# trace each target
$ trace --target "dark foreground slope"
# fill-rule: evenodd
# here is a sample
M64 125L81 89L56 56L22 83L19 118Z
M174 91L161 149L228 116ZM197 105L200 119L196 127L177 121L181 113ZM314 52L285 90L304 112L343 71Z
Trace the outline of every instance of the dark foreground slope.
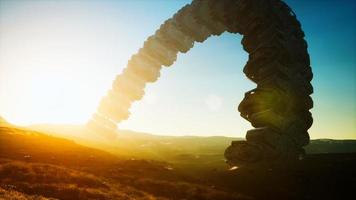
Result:
M307 155L305 159L297 162L266 164L260 164L256 166L245 167L230 171L220 171L208 173L207 177L209 182L213 182L221 187L232 190L237 189L245 194L250 195L257 199L276 199L317 200L354 199L350 197L355 196L356 180L356 153L348 153L342 154L335 153L331 154L313 154Z
M100 150L83 146L69 140L46 135L39 132L7 126L0 128L0 199L11 199L10 197L19 197L14 199L39 199L43 198L72 199L207 199L217 200L224 199L348 199L356 186L356 153L338 153L310 154L303 160L293 163L257 164L253 166L231 170L223 163L222 156L223 144L227 143L229 139L223 138L208 138L186 137L179 138L126 134L126 140L122 136L120 141L113 141L110 151L119 155L125 151L125 156L118 157ZM322 140L312 144L309 151L329 151L335 148L340 151L351 151L354 147L354 141L347 141L347 145L337 141ZM109 146L99 144L102 149ZM123 142L131 145L120 146ZM158 157L161 161L150 160ZM167 158L167 162L163 162L161 158ZM150 154L143 153L148 150Z

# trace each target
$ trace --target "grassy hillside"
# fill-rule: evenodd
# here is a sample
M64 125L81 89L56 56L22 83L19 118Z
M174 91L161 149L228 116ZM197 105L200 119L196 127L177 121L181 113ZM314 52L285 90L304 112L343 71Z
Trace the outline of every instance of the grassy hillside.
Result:
M195 199L199 200L242 199L344 199L352 194L353 190L356 186L356 153L326 153L331 150L337 152L346 152L353 151L355 141L314 140L307 148L309 152L322 152L322 154L310 154L303 160L295 162L271 163L258 163L252 166L229 170L223 159L223 151L230 142L239 138L213 137L176 137L158 136L127 131L121 131L117 139L109 141L101 139L98 135L85 131L82 127L62 127L62 133L56 132L37 131L11 126L0 127L0 199L128 199ZM52 136L60 134L62 138Z
M0 127L0 186L3 196L8 195L8 192L17 192L21 195L38 195L47 198L70 199L249 199L236 192L227 192L223 188L213 187L194 177L189 177L172 168L168 163L149 160L123 159L102 151L77 144L69 140L46 135L39 132L11 127Z
M51 198L46 198L42 196L36 195L28 195L24 193L16 191L17 190L9 189L4 189L0 187L0 199L3 200L54 200Z
M47 164L21 162L10 160L0 160L0 183L3 188L7 188L11 191L20 191L25 194L30 196L39 195L47 197L62 199L144 199L152 199L153 196L134 188L115 183L116 184L109 183L104 179L86 172L79 171L63 167Z

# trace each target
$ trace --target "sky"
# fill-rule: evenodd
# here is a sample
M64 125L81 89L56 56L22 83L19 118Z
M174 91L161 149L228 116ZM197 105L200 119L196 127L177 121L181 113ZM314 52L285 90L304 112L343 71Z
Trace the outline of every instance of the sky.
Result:
M100 99L110 88L115 76L122 71L130 57L142 46L147 37L153 34L165 20L190 1L176 0L129 0L114 1L102 0L65 0L61 1L49 0L0 0L0 114L10 122L20 125L51 123L60 124L84 124L95 111ZM246 92L254 88L255 84L247 79L242 71L249 55L242 49L240 35L225 33L220 36L211 37L203 43L198 43L186 54L179 54L176 64L162 70L160 80L146 87L146 96L132 106L130 118L119 125L120 128L166 135L196 135L200 136L219 135L242 137L252 126L238 114L237 107ZM312 138L356 139L356 21L356 2L351 0L286 0L299 19L306 36L314 77L312 83L314 87L314 106L312 110L314 123L309 132Z

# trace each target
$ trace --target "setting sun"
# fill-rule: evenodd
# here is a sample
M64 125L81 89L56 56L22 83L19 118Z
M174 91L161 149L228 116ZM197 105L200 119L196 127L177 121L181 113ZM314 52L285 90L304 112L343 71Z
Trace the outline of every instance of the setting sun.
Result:
M349 0L307 1L275 0L81 0L0 0L0 200L219 200L320 199L324 200L350 199L356 187L356 31L356 2Z
M84 2L70 1L54 2L50 1L30 2L3 1L0 8L0 114L13 123L23 125L50 123L55 124L86 124L96 110L101 99L111 87L116 75L120 74L130 59L142 46L146 38L154 33L161 23L187 2L171 2L158 5L146 2L140 4L124 1L105 1L101 3L97 1ZM210 37L204 44L198 43L186 54L178 54L177 60L171 67L162 69L159 80L154 84L148 84L145 90L146 96L132 105L130 118L119 124L120 128L170 135L219 135L242 136L251 126L247 121L240 117L237 108L244 96L244 92L252 89L256 86L243 75L242 69L248 58L240 43L241 36L224 32L220 37ZM330 64L322 62L326 56L325 48L321 47L313 35L309 34L309 43L313 69L315 76L313 80L315 93L312 98L318 102L312 110L314 123L310 131L311 138L355 138L356 127L353 125L356 115L349 111L355 109L354 77L337 78L341 76L349 76L354 73L346 73L347 69L353 70L347 62L337 65L346 68L333 73L329 71L334 67L323 67ZM331 73L336 76L333 84L339 88L351 87L349 92L342 89L328 89L324 84L329 84L328 78ZM306 32L311 34L314 30L313 25L301 16ZM334 116L343 119L333 126ZM144 24L138 22L142 17L146 19ZM157 6L162 9L160 13L155 12ZM335 53L335 59L340 60L340 55ZM130 8L139 12L127 12ZM143 14L143 9L151 14ZM332 133L340 130L339 134Z

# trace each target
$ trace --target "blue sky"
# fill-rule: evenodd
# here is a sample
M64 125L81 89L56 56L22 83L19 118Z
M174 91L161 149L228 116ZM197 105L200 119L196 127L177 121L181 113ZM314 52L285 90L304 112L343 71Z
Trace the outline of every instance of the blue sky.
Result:
M189 1L166 1L162 0L142 1L51 1L47 0L27 1L8 1L0 0L0 114L12 122L25 125L35 123L84 123L94 111L101 97L111 86L112 80L123 68L132 54L136 53L143 43L161 24ZM240 44L241 36L227 33L219 37L212 37L202 44L198 43L186 54L180 54L176 63L172 66L163 70L160 79L146 88L146 97L132 106L130 119L119 125L123 128L170 135L216 135L243 136L252 126L238 115L237 106L242 99L245 91L253 89L255 85L244 77L242 69L247 60L247 55ZM313 82L314 90L313 98L315 106L312 110L314 118L314 124L310 131L312 138L356 138L356 26L355 22L356 2L343 0L290 0L286 1L292 8L301 22L308 44L314 76Z
M306 35L306 39L309 44L309 51L311 58L311 62L314 74L314 80L312 81L315 91L313 96L315 103L314 116L317 126L321 128L326 137L331 137L332 134L342 135L342 132L349 132L354 138L356 134L356 35L356 23L354 19L356 18L356 2L343 0L339 1L323 0L316 0L312 1L287 1L297 14L298 18L301 22Z

